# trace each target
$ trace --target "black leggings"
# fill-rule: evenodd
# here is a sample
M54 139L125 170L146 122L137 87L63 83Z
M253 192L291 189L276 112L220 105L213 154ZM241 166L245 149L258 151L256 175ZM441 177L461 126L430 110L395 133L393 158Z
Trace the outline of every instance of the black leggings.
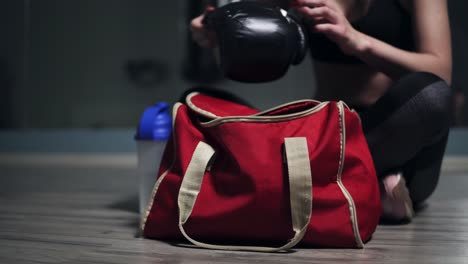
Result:
M452 101L450 88L441 78L429 73L418 72L409 74L403 77L392 86L385 95L369 108L359 111L362 121L364 131L374 161L378 176L382 177L389 173L401 171L406 179L411 198L415 204L421 203L429 197L435 189L439 178L441 166L447 140L452 117Z

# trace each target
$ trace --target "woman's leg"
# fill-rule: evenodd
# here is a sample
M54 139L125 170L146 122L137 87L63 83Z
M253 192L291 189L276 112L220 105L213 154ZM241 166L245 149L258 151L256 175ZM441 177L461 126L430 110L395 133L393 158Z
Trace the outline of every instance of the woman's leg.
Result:
M387 93L372 106L361 114L364 131L373 157L377 172L380 178L392 172L402 171L409 187L410 195L414 202L420 202L426 199L435 188L440 174L440 167L444 152L452 113L450 89L445 82L435 75L428 73L412 73L403 77L392 86Z
M406 180L407 186L412 200L415 205L423 203L434 191L437 185L441 168L444 153L448 137L448 132L443 137L433 144L425 147L411 160L404 165L403 170L403 175L407 175Z

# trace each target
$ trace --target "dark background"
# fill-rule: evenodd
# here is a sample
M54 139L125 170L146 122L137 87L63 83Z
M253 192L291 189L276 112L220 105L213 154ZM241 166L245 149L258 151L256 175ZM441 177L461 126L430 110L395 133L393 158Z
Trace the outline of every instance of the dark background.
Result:
M196 69L198 77L210 70L210 61L202 54L194 55L187 32L188 20L194 12L194 2L183 0L169 1L141 0L0 0L0 128L10 129L55 128L93 128L132 127L136 125L144 108L159 101L175 102L183 91L197 84L208 84L217 86L246 98L257 107L265 108L292 100L310 97L314 94L314 80L310 59L297 67L291 67L286 77L278 81L266 84L249 85L226 81L214 83L194 79L187 71L195 70L189 61L195 58L202 67ZM468 8L468 1L449 0L450 15L452 28L454 69L453 74L453 88L458 91L466 91L468 82L467 66L468 62L468 37L466 33L468 19L465 13ZM457 120L457 125L468 125L468 114L465 106Z

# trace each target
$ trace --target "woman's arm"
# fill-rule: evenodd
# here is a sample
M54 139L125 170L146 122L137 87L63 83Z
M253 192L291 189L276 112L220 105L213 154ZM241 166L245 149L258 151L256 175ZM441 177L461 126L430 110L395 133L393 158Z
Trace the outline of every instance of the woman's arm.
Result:
M297 0L302 6L298 10L307 19L314 21L314 30L324 34L339 45L343 52L357 57L395 80L409 71L425 71L434 73L450 84L452 67L451 52L451 40L447 6L446 0L411 0L413 20L413 28L416 51L412 52L400 49L357 31L352 27L346 18L343 9L336 0Z

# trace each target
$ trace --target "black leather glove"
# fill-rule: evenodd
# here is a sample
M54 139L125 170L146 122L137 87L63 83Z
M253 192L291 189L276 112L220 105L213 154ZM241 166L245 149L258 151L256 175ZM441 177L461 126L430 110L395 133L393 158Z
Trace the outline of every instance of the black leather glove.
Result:
M266 82L276 80L284 76L292 63L294 65L301 63L307 52L307 41L305 31L299 21L284 10L266 3L247 1L241 1L227 4L208 13L204 21L209 28L215 31L219 47L220 65L226 77L241 82Z

